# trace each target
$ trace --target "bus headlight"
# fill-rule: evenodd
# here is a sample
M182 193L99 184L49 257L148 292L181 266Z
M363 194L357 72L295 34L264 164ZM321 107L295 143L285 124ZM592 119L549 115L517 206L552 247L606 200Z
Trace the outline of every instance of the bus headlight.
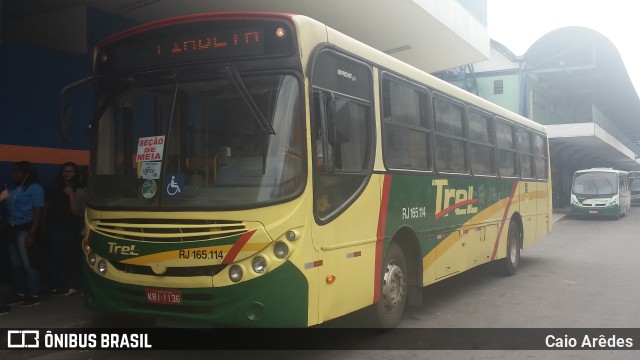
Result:
M296 233L293 231L290 230L286 232L285 236L288 241L295 241L296 239Z
M252 265L253 269L255 272L260 274L265 272L267 265L267 263L265 259L261 256L257 256L252 260Z
M609 201L607 204L608 206L617 205L618 205L619 200L619 196L618 195L614 195Z
M229 270L229 278L232 282L236 283L240 281L243 277L243 272L242 268L238 265L232 265Z
M102 275L106 275L107 271L107 264L105 260L100 260L98 263L98 272Z
M94 266L96 262L96 255L95 253L91 251L87 256L89 264L92 266Z
M576 196L577 195L571 194L571 204L576 205L581 205Z
M279 241L274 246L273 250L274 254L278 259L282 259L286 258L289 253L289 249L286 243Z

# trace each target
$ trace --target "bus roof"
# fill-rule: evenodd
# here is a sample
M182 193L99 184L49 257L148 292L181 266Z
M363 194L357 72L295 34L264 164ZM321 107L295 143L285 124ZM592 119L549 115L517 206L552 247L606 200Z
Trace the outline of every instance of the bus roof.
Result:
M293 20L297 27L303 31L318 31L319 26L326 30L327 42L343 49L373 65L396 74L401 75L420 84L436 90L484 110L532 129L541 133L546 133L546 127L538 123L493 103L414 67L359 41L304 15L294 15ZM314 51L313 46L306 51Z
M579 173L598 172L602 172L621 173L630 173L628 172L623 170L619 170L611 168L589 168L591 169L586 169L578 170L574 173Z
M273 19L292 20L295 24L299 31L322 34L322 40L341 48L380 68L405 77L422 85L439 91L447 95L514 122L539 132L546 133L546 127L540 124L479 97L433 76L359 41L306 16L283 13L255 12L223 12L219 13L206 13L183 16L159 20L139 25L115 34L98 43L95 49L99 49L111 43L138 33L166 26L184 23L217 20L242 19ZM316 46L311 46L300 50L303 58L308 58Z

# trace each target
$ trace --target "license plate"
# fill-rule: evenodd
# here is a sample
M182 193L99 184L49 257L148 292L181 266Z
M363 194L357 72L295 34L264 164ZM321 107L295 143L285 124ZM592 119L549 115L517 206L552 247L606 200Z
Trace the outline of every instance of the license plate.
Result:
M177 289L171 289L149 288L145 288L146 296L148 303L159 304L180 305L182 300L181 291Z
M598 211L594 210L590 210L589 213L592 214L598 214Z

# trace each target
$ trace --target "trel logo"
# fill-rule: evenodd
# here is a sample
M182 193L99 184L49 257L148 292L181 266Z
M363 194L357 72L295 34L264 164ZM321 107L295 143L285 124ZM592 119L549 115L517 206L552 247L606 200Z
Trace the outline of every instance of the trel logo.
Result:
M125 255L138 256L139 254L136 250L136 245L118 245L117 243L113 242L108 242L109 248L109 254Z
M435 179L431 184L436 187L435 219L445 216L448 216L451 211L455 211L455 215L473 214L478 212L478 207L473 205L477 203L478 199L473 197L473 186L470 186L466 189L462 189L448 188L448 179Z

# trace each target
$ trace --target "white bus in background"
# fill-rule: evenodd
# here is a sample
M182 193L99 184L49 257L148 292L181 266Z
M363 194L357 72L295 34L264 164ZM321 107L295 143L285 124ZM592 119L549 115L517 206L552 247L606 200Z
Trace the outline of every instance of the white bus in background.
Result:
M629 184L629 173L625 171L617 170L610 168L593 168L591 169L579 170L575 172L573 180L571 199L571 211L572 215L581 216L601 216L612 217L617 219L621 216L625 216L630 207L631 201L631 196Z

